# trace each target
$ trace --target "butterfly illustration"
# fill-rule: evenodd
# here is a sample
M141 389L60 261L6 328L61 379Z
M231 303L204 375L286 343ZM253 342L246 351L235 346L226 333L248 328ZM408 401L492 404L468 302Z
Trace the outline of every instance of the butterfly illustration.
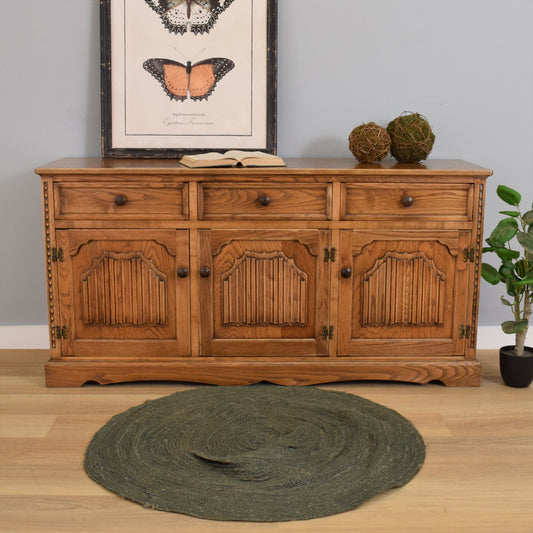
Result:
M183 101L189 96L192 100L198 100L207 99L212 93L218 81L235 67L234 62L226 58L211 58L192 64L189 60L186 65L169 59L157 58L151 58L144 62L143 67L159 81L167 95L172 99Z
M182 35L187 31L191 31L196 34L208 33L215 23L218 17L234 0L144 0L161 18L164 26L171 32Z

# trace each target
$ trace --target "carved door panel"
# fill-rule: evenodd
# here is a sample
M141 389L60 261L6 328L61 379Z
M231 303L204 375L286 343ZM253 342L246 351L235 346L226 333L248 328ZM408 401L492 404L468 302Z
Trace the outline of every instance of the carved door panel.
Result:
M57 232L57 245L63 249L63 260L58 262L60 321L66 328L66 338L61 339L63 356L119 356L128 357L189 355L189 283L187 278L179 278L176 269L189 266L188 231L100 230L67 230Z
M325 230L200 230L200 267L209 269L210 275L200 279L200 307L201 353L205 355L258 356L304 356L327 355L328 347L327 340L322 338L322 327L328 324L328 308L329 266L324 260L324 249L329 244L330 232Z
M465 324L471 270L472 264L465 261L463 251L470 243L470 231L445 231L435 232L413 231L406 232L392 231L375 232L374 231L342 231L339 268L351 268L351 277L339 276L339 355L395 356L400 355L429 356L465 355L465 340L460 333L460 327Z

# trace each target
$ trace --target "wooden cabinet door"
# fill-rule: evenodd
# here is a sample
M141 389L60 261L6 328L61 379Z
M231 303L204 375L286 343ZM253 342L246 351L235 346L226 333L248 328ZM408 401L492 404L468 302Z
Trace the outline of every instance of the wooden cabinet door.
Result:
M328 343L322 336L322 327L328 324L329 304L329 265L324 260L324 249L330 242L330 231L324 230L200 230L199 267L209 269L209 276L200 278L199 287L200 306L201 354L220 356L306 356L327 355Z
M57 244L63 250L62 261L58 262L60 323L66 327L66 338L61 339L62 356L86 356L95 357L115 356L128 357L189 355L189 279L177 276L177 268L189 266L188 232L169 230L65 230L56 232Z
M472 264L465 261L463 250L470 245L470 232L466 231L385 231L341 231L341 245L339 267L339 354L345 356L403 356L424 357L465 355L465 340L460 333L460 327L465 324L468 298L472 298L470 282ZM351 267L352 277L342 278L342 267Z

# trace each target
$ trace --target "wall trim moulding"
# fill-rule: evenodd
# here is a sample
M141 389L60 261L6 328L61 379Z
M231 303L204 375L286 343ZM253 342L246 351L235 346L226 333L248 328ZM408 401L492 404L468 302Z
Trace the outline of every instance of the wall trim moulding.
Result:
M19 326L0 326L0 349L49 349L49 329L48 325L23 325Z
M47 325L29 325L24 326L0 326L0 349L49 349L49 331ZM511 339L509 335L504 334L499 326L480 326L478 329L478 338L477 349L499 349L500 346L510 344ZM528 335L527 345L531 345L531 335Z

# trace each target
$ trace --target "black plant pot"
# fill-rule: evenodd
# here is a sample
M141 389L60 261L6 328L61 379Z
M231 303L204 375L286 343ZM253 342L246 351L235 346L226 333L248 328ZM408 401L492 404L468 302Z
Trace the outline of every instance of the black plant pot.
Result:
M528 387L533 380L533 348L529 347L524 347L524 356L518 356L514 355L514 346L505 346L500 349L500 370L504 383L508 386L518 388L523 388Z

